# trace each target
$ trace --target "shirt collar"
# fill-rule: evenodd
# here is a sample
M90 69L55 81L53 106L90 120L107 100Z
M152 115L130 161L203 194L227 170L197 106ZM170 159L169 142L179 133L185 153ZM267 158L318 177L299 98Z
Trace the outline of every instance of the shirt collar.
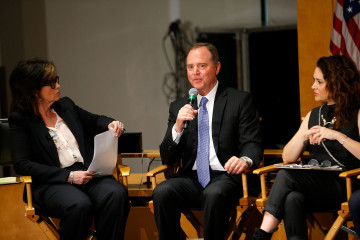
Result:
M217 91L219 82L217 81L215 86L213 88L206 96L201 96L203 95L198 94L197 99L197 103L199 107L200 103L200 102L203 97L206 97L207 98L209 102L214 102L216 93Z

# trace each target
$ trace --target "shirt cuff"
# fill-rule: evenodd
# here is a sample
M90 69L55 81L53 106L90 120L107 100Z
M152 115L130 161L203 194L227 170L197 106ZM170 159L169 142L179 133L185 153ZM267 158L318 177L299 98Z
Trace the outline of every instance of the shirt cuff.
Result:
M245 156L240 157L247 163L248 167L251 167L253 164L253 162L249 157Z
M182 135L184 130L181 130L183 131L179 133L175 131L175 127L173 125L172 132L172 136L173 140L177 145L180 141L180 139Z

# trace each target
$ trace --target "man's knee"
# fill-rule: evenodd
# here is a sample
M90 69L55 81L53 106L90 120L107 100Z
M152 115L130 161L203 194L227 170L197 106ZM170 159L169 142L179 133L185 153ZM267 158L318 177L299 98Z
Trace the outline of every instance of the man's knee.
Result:
M170 198L172 190L172 189L166 182L166 181L156 186L156 187L153 192L153 197L154 201L158 201L158 200Z
M214 204L212 205L216 206L219 204L227 204L227 205L231 204L231 202L230 198L226 192L224 192L222 188L216 188L218 187L214 188L206 188L203 192L201 196L201 201L203 205L204 206L210 204Z

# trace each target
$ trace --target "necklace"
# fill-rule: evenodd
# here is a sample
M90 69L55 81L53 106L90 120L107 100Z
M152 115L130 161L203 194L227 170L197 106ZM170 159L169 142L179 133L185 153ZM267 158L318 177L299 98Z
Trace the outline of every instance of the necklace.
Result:
M336 159L330 152L326 146L323 141L321 143L324 148L328 154L339 166L344 167L346 167ZM319 117L318 122L320 126L320 115L323 119L322 113L321 115L321 112L323 105L322 105L319 110L319 115L318 113ZM334 120L334 124L336 120L335 116L331 122ZM335 117L335 121L334 119Z
M49 116L47 116L46 112L45 115L49 120L49 121L53 121L53 117L51 116L53 113L53 112L51 109L49 112Z
M53 121L53 117L49 116L51 117L46 117L50 120L48 121ZM51 114L50 113L50 115L51 115Z
M329 129L333 129L333 127L336 121L336 119L334 116L331 121L327 122L323 115L321 113L321 118L323 122L323 127L328 127Z

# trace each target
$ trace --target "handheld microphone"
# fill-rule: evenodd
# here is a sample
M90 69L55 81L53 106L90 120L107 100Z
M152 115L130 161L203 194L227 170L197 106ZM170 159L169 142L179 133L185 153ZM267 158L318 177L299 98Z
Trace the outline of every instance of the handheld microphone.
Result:
M188 105L189 103L192 107L196 102L196 98L198 94L198 90L195 88L191 88L189 91L189 98ZM185 121L184 125L184 129L187 129L189 122L190 121Z

